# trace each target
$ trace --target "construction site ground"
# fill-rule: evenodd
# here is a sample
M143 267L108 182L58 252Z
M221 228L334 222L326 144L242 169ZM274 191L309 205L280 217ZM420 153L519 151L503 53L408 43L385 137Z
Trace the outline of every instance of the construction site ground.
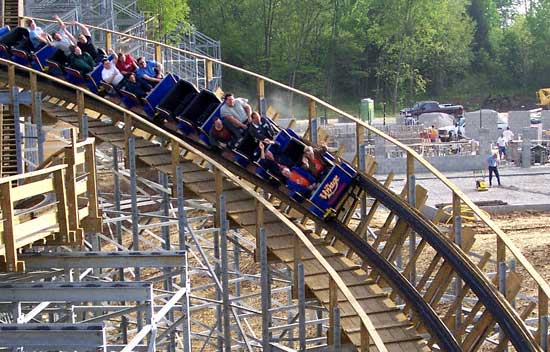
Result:
M493 186L486 191L476 191L476 179L480 179L472 171L462 172L445 173L446 177L455 184L471 199L492 213L507 213L513 211L521 212L530 210L545 211L550 211L550 166L535 166L528 168L523 168L514 166L502 165L499 169L502 186L498 187L495 177L493 177ZM452 199L452 194L445 185L430 174L417 174L416 182L429 190L427 205L433 207L440 204L449 204ZM398 192L405 186L405 175L397 175L391 186L394 191ZM487 170L484 170L485 176L484 180L488 182Z
M508 234L527 259L546 280L550 280L550 258L547 254L550 250L550 186L550 167L536 166L529 168L522 168L504 164L500 169L502 187L497 187L497 182L493 178L493 187L483 192L476 192L474 172L449 173L445 175L463 191L471 199L478 204L507 203L502 205L480 207L490 213L491 217L504 232ZM425 174L419 174L416 179L417 183L429 190L428 195L427 206L433 210L437 205L451 204L452 195L448 189L438 180L431 175ZM475 250L481 253L486 245L489 249L495 239L490 230L479 221L474 221L465 226L473 228L476 235ZM392 185L393 191L400 192L405 184L405 175L397 175ZM537 293L533 286L533 295ZM424 209L429 213L430 209Z

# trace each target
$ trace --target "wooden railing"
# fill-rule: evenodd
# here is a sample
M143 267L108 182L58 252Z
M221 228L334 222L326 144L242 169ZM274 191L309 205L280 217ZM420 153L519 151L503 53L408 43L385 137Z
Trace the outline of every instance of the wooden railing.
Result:
M25 271L24 262L18 259L18 251L23 247L37 243L44 245L82 245L84 231L101 231L101 220L98 209L94 152L94 139L90 138L77 143L75 137L71 146L66 147L63 154L58 155L63 158L60 164L36 171L8 177L0 178L0 208L1 212L0 235L0 256L4 256L0 263L0 271ZM77 197L88 200L80 208Z

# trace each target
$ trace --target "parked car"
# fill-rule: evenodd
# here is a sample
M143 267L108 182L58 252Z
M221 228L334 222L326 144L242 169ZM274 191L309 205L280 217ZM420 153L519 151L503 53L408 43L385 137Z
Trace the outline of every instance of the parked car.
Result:
M450 142L450 141L463 139L465 137L464 132L465 134L465 130L463 126L458 126L450 125L452 126L447 126L438 128L438 134L441 142Z
M417 103L412 107L403 109L399 112L406 117L411 116L415 118L422 114L426 113L439 112L448 114L452 115L456 118L461 118L464 114L464 109L462 105L445 104L441 104L436 101L422 101Z

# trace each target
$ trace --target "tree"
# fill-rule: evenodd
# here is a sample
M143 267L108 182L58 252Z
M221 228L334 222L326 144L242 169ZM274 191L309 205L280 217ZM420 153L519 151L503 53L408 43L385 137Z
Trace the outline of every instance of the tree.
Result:
M179 26L188 23L190 9L187 0L138 0L138 9L141 11L147 12L152 14L152 16L156 16L157 30L154 35L155 39L160 39L165 35L169 34Z

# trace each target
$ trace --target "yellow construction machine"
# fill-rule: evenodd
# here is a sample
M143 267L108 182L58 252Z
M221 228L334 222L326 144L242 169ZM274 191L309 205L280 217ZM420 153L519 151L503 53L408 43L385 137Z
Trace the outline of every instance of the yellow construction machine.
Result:
M536 104L540 106L547 109L550 109L550 88L541 88L536 92L538 103Z

